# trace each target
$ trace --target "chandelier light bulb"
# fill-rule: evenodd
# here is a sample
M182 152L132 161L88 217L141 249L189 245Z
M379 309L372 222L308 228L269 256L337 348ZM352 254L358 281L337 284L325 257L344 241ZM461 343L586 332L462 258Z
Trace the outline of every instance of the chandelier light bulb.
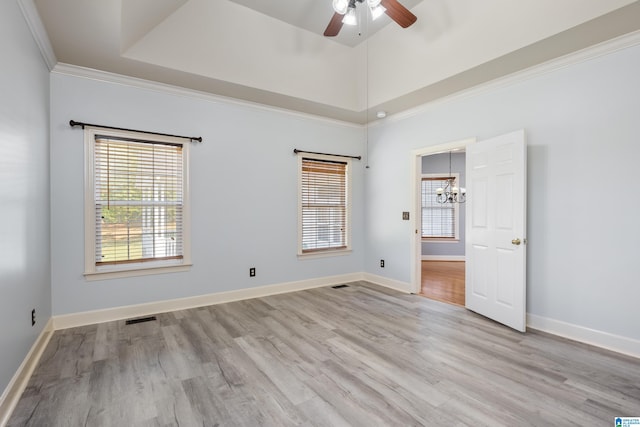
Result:
M347 0L333 0L332 5L335 12L339 14L343 15L348 12L347 11L349 3L349 1Z
M380 5L381 1L382 0L367 0L367 5L372 9Z
M452 175L451 169L452 159L452 152L449 151L449 178L443 178L444 184L444 188L436 188L436 202L442 204L451 203L449 204L466 203L466 189L463 187L458 187L456 180Z

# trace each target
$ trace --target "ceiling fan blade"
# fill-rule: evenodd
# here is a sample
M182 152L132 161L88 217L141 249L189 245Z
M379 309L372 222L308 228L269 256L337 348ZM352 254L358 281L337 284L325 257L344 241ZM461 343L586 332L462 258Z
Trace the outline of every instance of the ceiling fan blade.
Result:
M343 20L344 15L339 14L335 12L329 23L324 33L324 36L331 37L338 35L343 25L342 18Z
M399 25L404 28L411 26L418 18L411 12L396 0L382 0L381 2L382 6L386 8L385 13L393 20Z

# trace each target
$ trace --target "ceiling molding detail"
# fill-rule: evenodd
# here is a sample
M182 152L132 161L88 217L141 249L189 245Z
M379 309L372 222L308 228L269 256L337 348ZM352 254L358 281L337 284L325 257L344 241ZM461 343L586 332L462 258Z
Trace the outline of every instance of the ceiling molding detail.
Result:
M384 123L400 121L433 109L443 104L470 97L476 96L486 92L506 87L573 65L600 57L617 51L635 46L640 44L640 30L634 32L534 66L529 68L473 87L456 93L389 116L382 120L373 118L366 125L375 127ZM330 118L325 116L307 113L213 94L206 92L134 77L63 63L58 63L52 68L52 73L72 76L148 90L174 95L204 100L211 102L242 106L259 110L277 112L303 118L351 127L361 128L365 127L365 123L358 123Z
M216 103L241 106L258 110L282 113L311 120L318 121L350 127L363 128L362 124L330 118L322 115L317 115L268 105L210 93L187 88L129 76L58 62L50 72L57 74L84 78L109 83L158 92L171 95L193 98Z
M57 63L57 59L45 28L33 0L16 0L19 6L36 43L49 70L52 70Z
M400 121L436 108L443 104L479 95L487 92L496 90L529 80L554 71L584 62L628 48L640 45L640 30L636 31L566 55L496 79L486 82L447 96L436 99L387 117L384 121Z
M179 8L183 6L188 0L138 0L134 2L130 1L122 2L121 19L121 51L124 52L175 12Z

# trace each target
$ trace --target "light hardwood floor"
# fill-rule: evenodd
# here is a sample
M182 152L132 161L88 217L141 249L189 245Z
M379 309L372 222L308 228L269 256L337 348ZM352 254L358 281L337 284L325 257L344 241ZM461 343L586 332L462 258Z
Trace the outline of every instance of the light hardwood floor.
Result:
M448 303L463 306L465 305L465 261L421 261L421 294L429 298Z
M484 426L611 426L614 416L640 416L640 360L539 333L518 333L459 307L358 282L342 289L323 288L157 315L157 321L126 326L123 320L55 332L8 425L13 426L347 426Z

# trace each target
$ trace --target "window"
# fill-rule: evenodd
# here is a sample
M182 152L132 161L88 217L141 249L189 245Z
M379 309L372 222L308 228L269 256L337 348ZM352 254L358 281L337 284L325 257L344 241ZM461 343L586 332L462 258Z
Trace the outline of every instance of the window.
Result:
M299 255L345 252L350 250L350 182L349 178L350 160L334 156L312 155L299 155L299 182L300 186L299 201Z
M435 175L423 175L422 182L421 196L422 200L422 239L453 240L458 240L458 203L449 203L441 204L436 201L436 189L446 187L449 176ZM458 180L458 174L451 174L455 184Z
M189 234L188 220L189 214L187 180L189 143L182 139L127 131L116 131L85 127L85 134L87 170L85 194L85 271L86 275L117 273L116 276L130 275L122 272L140 271L144 274L157 273L157 269L171 267L179 270L190 265Z

